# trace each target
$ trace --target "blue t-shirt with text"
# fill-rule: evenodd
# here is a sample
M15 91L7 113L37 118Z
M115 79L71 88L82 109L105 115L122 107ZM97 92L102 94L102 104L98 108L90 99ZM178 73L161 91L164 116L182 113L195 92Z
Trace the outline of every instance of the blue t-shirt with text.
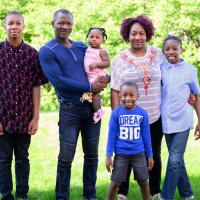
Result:
M137 105L135 109L127 109L123 107L125 106L119 106L113 110L111 114L110 122L109 123L109 129L106 154L108 156L112 156L113 152L116 154L123 155L134 155L142 152L146 152L145 153L147 157L152 157L152 153L151 140L149 122L148 116L146 112L142 108L138 106Z

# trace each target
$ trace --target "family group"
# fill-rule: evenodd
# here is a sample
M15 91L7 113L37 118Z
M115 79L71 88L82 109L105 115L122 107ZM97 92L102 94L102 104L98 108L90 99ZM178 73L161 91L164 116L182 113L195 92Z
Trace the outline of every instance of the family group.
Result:
M141 191L141 199L146 200L173 200L177 187L182 200L188 200L195 199L187 173L184 161L184 155L190 131L193 127L193 110L196 111L198 121L195 130L195 139L200 139L200 102L199 98L200 90L197 74L197 68L187 62L180 57L182 50L182 43L179 37L169 34L163 41L162 50L147 44L152 38L154 34L154 27L152 22L146 15L142 15L123 19L120 28L120 34L129 47L119 52L111 62L107 51L101 47L107 38L106 29L98 27L90 28L86 36L89 45L69 39L74 23L73 15L68 9L59 9L54 14L52 22L55 38L40 48L39 52L23 41L24 19L20 13L15 11L9 12L5 17L3 25L7 36L6 40L0 43L0 192L3 200L28 200L30 166L28 153L32 135L36 134L38 127L40 100L40 86L50 82L55 89L59 103L59 150L55 191L55 200L70 200L70 190L71 166L75 155L78 137L81 133L84 157L83 170L83 200L97 200L96 191L96 186L98 162L98 148L100 135L101 119L105 113L101 107L100 93L110 82L111 94L111 106L112 110L109 125L106 153L106 168L111 174L111 181L106 199L111 200L128 200L129 180L132 171ZM161 188L161 145L164 134L169 154L164 181ZM15 198L12 193L13 187L11 165L12 167L13 153L15 158L15 169L16 189ZM108 66L111 70L105 70Z

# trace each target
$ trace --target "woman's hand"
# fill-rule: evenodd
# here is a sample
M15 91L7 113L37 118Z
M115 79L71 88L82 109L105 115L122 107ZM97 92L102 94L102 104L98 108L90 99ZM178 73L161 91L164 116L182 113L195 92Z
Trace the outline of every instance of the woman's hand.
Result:
M153 158L148 158L148 170L151 171L153 167L154 163L154 162Z
M199 122L196 126L194 136L195 134L195 140L196 140L200 139L200 126Z
M196 98L194 94L192 93L190 93L190 97L188 99L188 103L193 106L195 102Z

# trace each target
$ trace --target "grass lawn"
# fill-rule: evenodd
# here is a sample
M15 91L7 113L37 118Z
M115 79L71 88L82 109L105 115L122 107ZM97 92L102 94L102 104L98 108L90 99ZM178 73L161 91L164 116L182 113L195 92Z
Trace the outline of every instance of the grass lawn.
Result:
M56 173L56 169L58 149L58 128L57 124L58 120L58 112L51 112L49 113L41 113L40 120L39 130L37 135L33 136L30 151L31 172L30 175L30 190L29 194L30 200L55 200L54 192ZM106 114L103 118L102 123L101 134L99 148L99 165L98 169L97 190L97 200L106 200L107 192L110 181L110 174L106 171L105 164L105 152L109 117L110 109L105 107ZM193 136L193 131L191 132L189 140L185 157L186 164L193 190L195 194L196 200L200 200L200 158L199 154L200 150L200 141L194 141ZM71 183L71 191L70 200L77 200L82 199L82 174L83 156L80 139L79 139L76 153L74 161L72 166ZM142 199L140 193L139 189L135 181L131 180L131 183L129 195L129 200L138 200ZM166 149L165 140L163 140L162 153L163 167L162 178L164 177L167 159L168 154ZM177 191L175 200L180 199Z

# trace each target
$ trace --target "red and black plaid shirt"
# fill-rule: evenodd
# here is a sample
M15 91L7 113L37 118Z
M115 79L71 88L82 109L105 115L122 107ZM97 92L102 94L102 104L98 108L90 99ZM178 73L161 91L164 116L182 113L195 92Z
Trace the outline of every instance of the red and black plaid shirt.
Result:
M38 86L47 83L47 80L44 76L42 72L40 67L39 62L38 52L34 48L23 42L17 47L12 46L7 41L0 43L0 121L3 126L4 131L11 133L28 133L28 126L33 116L33 110L32 91L34 86Z

